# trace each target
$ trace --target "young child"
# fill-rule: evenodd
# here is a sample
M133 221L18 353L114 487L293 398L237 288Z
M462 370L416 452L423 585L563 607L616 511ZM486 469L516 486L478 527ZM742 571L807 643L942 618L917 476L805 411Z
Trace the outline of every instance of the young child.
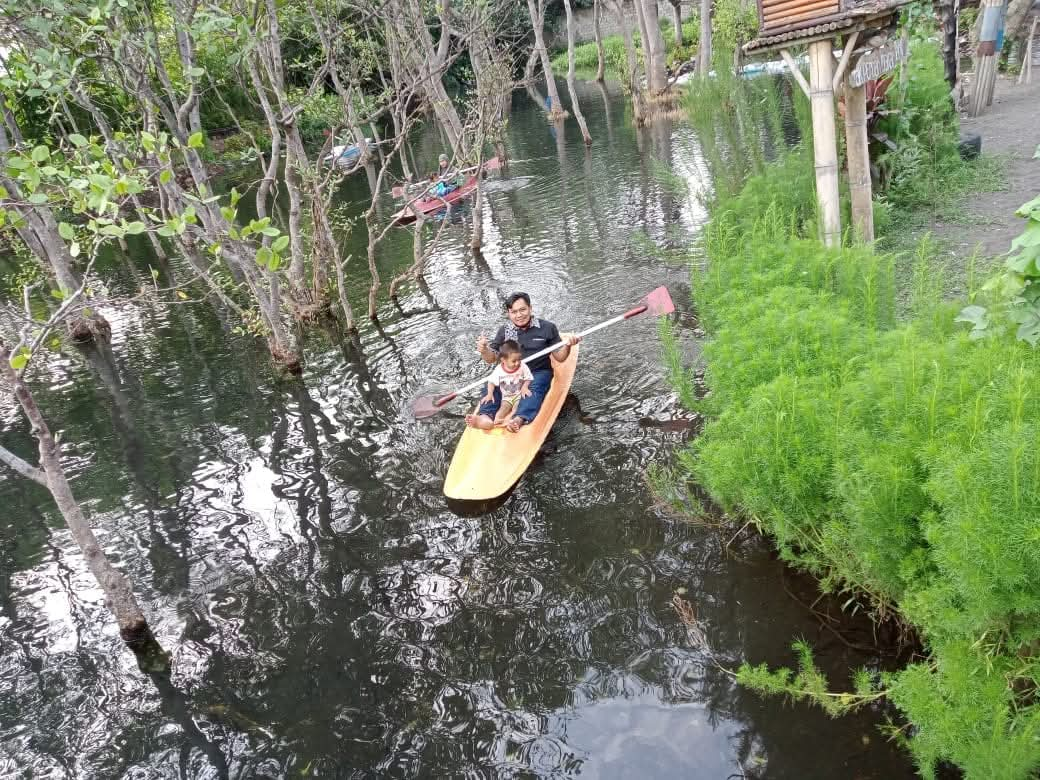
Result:
M519 344L513 340L505 340L499 349L499 361L489 379L485 396L481 399L480 403L488 403L494 400L494 392L497 386L501 394L501 404L493 420L489 415L470 414L465 418L468 425L485 430L498 426L505 426L514 414L520 399L531 395L530 386L533 376L527 365L522 363L522 352Z

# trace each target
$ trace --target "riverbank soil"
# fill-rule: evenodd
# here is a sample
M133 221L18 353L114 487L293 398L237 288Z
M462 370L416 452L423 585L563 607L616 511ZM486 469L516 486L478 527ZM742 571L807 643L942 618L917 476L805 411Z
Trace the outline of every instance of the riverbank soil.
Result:
M961 208L948 210L940 218L932 220L921 232L930 231L954 265L963 272L968 258L978 249L978 264L976 271L983 272L999 262L999 256L1007 252L1013 239L1023 231L1024 221L1014 215L1016 209L1040 193L1040 159L1034 159L1040 139L1040 78L1030 85L1017 85L1012 78L999 77L993 103L979 118L961 117L962 134L977 133L982 137L982 154L1004 156L1007 160L1007 187L1000 191L976 193L965 197ZM957 284L958 289L948 289L949 294L964 295L963 285Z

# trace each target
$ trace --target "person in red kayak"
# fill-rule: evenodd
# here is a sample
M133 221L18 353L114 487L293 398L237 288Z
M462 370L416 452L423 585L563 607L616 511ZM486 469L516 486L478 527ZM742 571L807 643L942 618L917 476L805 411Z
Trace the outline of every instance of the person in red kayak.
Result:
M489 342L483 333L475 345L485 363L494 364L499 361L499 351L505 342L510 340L519 343L523 359L549 346L565 341L565 345L549 355L543 356L527 364L533 376L530 386L530 395L521 399L505 427L514 433L535 418L543 403L553 380L552 360L563 363L569 357L570 347L580 342L580 337L570 333L560 334L555 323L533 316L530 298L526 293L518 292L506 298L505 307L509 321L498 330L494 338ZM495 388L491 401L482 401L477 413L478 417L482 416L494 420L501 406L502 398L500 389Z
M458 188L458 175L455 170L450 167L448 156L443 153L439 155L438 165L438 169L435 175L435 179L436 183L433 189L434 194L439 197L443 197Z

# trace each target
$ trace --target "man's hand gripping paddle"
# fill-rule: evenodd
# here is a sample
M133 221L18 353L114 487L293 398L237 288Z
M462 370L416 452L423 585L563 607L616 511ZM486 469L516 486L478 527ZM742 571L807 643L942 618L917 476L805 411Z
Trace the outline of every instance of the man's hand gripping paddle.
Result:
M624 321L645 313L658 317L674 312L674 305L666 287L662 286L657 288L640 300L636 306L624 313L600 323L577 334L581 338L620 322ZM459 396L487 383L488 377L469 384L443 396L425 396L414 399L412 403L413 414L418 419L428 418L440 412L451 401ZM564 347L564 342L546 348L523 359L525 364Z

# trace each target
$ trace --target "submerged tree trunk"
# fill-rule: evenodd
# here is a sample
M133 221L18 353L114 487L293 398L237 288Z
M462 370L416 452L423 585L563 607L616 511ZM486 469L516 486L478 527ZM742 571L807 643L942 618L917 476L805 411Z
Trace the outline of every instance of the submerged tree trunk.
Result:
M645 27L643 51L647 59L648 86L652 96L657 97L663 94L667 88L666 60L664 40L661 31L658 4L658 0L636 0L642 10Z
M29 205L17 181L5 175L0 175L0 182L7 191L7 198L19 204L9 206L20 218L20 223L16 227L16 232L47 273L53 276L58 286L66 295L80 288L82 281L81 275L74 269L74 259L64 239L60 236L58 223L49 207L42 205ZM84 307L80 307L75 316L68 321L69 334L73 340L81 342L91 341L96 338L107 340L111 331L109 323L100 315L95 312L84 312ZM8 153L12 150L11 139L18 143L22 138L13 113L5 107L0 125L0 153Z
M674 28L674 39L675 49L684 45L684 39L682 25L681 0L669 0L672 11L673 24Z
M579 125L585 145L589 146L592 142L592 138L589 132L587 124L581 110L575 86L575 31L571 0L564 0L567 23L568 59L567 85L572 108Z
M550 121L556 121L566 117L566 112L563 110L544 39L544 32L543 28L545 7L544 0L537 0L527 0L528 7L535 36L535 48L541 63L550 104L548 112Z
M627 69L627 85L632 98L634 119L636 126L643 124L646 120L645 110L640 82L640 69L638 57L635 48L630 23L624 7L624 0L615 0L615 8L621 30L626 53Z
M441 31L439 40L435 43L427 23L424 7L418 0L399 0L386 5L392 16L391 28L398 44L397 58L406 71L411 74L410 79L425 95L453 151L457 151L464 138L464 127L455 105L448 94L443 82L443 73L447 65L450 45L450 19L452 11L451 0L441 0L438 5Z
M336 263L335 270L337 282L339 303L343 313L345 327L352 332L357 330L355 318L352 307L348 299L347 295L345 279L345 261Z
M697 65L697 73L705 78L711 70L712 46L712 0L701 0L700 7L700 38Z
M0 370L28 421L37 440L42 477L88 567L105 595L106 605L116 619L121 638L138 656L168 667L169 659L155 638L126 577L113 566L104 553L81 509L75 499L61 463L60 448L22 377L10 364L11 353L6 344L0 343Z
M593 13L594 33L597 50L597 69L595 81L602 83L605 78L605 56L603 40L600 21L601 9L601 0L594 0Z
M478 169L477 178L477 184L472 209L472 231L470 245L471 250L478 253L482 247L483 241L483 208L484 204L483 191L483 176Z

